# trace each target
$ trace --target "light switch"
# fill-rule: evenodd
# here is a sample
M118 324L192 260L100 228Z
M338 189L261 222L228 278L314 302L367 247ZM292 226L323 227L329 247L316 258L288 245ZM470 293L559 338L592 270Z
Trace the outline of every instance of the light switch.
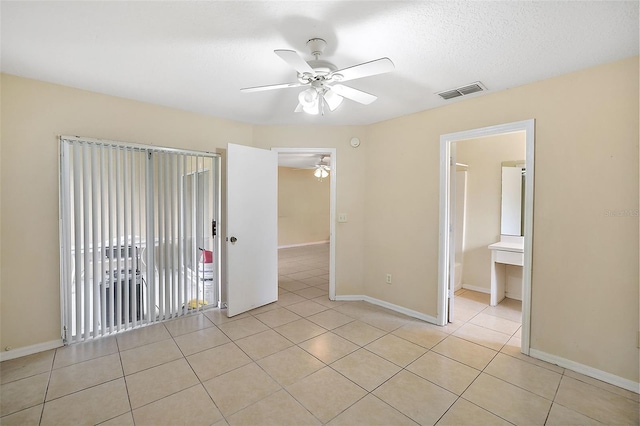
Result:
M340 213L338 216L338 222L341 223L346 223L347 221L347 214L345 213Z

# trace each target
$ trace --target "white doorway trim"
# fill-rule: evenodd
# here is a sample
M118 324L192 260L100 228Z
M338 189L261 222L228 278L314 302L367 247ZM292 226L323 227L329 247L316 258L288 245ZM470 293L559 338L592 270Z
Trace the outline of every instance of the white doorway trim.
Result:
M320 154L324 153L330 155L330 171L331 175L330 184L330 242L329 240L330 248L329 283L329 300L335 300L335 249L336 245L335 238L336 209L337 167L336 148L272 148L272 150L281 153L312 154Z
M521 121L441 135L440 140L440 178L439 249L438 284L438 307L437 324L444 326L447 320L449 269L450 256L449 250L450 208L450 159L452 144L458 141L521 131L525 131L526 157L525 203L524 220L524 253L521 352L528 355L530 347L531 278L532 253L534 190L534 138L535 119Z

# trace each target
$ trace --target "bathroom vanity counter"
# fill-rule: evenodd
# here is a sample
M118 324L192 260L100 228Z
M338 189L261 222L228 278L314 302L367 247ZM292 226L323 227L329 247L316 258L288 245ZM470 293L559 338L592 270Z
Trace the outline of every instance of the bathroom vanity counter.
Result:
M494 250L506 251L522 253L524 252L524 246L523 242L515 243L503 242L501 241L488 246L489 249Z

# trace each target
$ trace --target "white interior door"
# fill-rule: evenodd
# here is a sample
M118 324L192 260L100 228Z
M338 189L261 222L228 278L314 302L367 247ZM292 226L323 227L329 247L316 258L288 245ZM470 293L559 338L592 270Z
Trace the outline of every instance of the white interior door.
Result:
M227 293L228 316L230 317L275 301L278 297L277 246L277 166L278 160L276 152L228 143L227 154Z

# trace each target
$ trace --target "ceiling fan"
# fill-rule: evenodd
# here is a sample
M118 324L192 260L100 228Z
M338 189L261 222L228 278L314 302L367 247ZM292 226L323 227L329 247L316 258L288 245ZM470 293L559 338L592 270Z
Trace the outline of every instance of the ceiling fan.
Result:
M326 46L326 41L320 38L313 38L307 41L307 46L315 59L306 62L297 52L290 50L274 50L275 53L297 71L297 82L244 88L239 90L244 93L295 87L308 87L299 94L298 99L299 103L294 112L303 111L310 114L324 114L326 106L332 112L340 105L345 98L367 105L376 100L377 96L368 93L342 84L342 82L385 73L394 70L394 63L388 58L382 58L338 70L335 65L327 61L319 59Z
M320 180L321 181L329 175L330 170L331 170L329 165L325 160L325 156L321 156L320 161L315 165L314 176Z

